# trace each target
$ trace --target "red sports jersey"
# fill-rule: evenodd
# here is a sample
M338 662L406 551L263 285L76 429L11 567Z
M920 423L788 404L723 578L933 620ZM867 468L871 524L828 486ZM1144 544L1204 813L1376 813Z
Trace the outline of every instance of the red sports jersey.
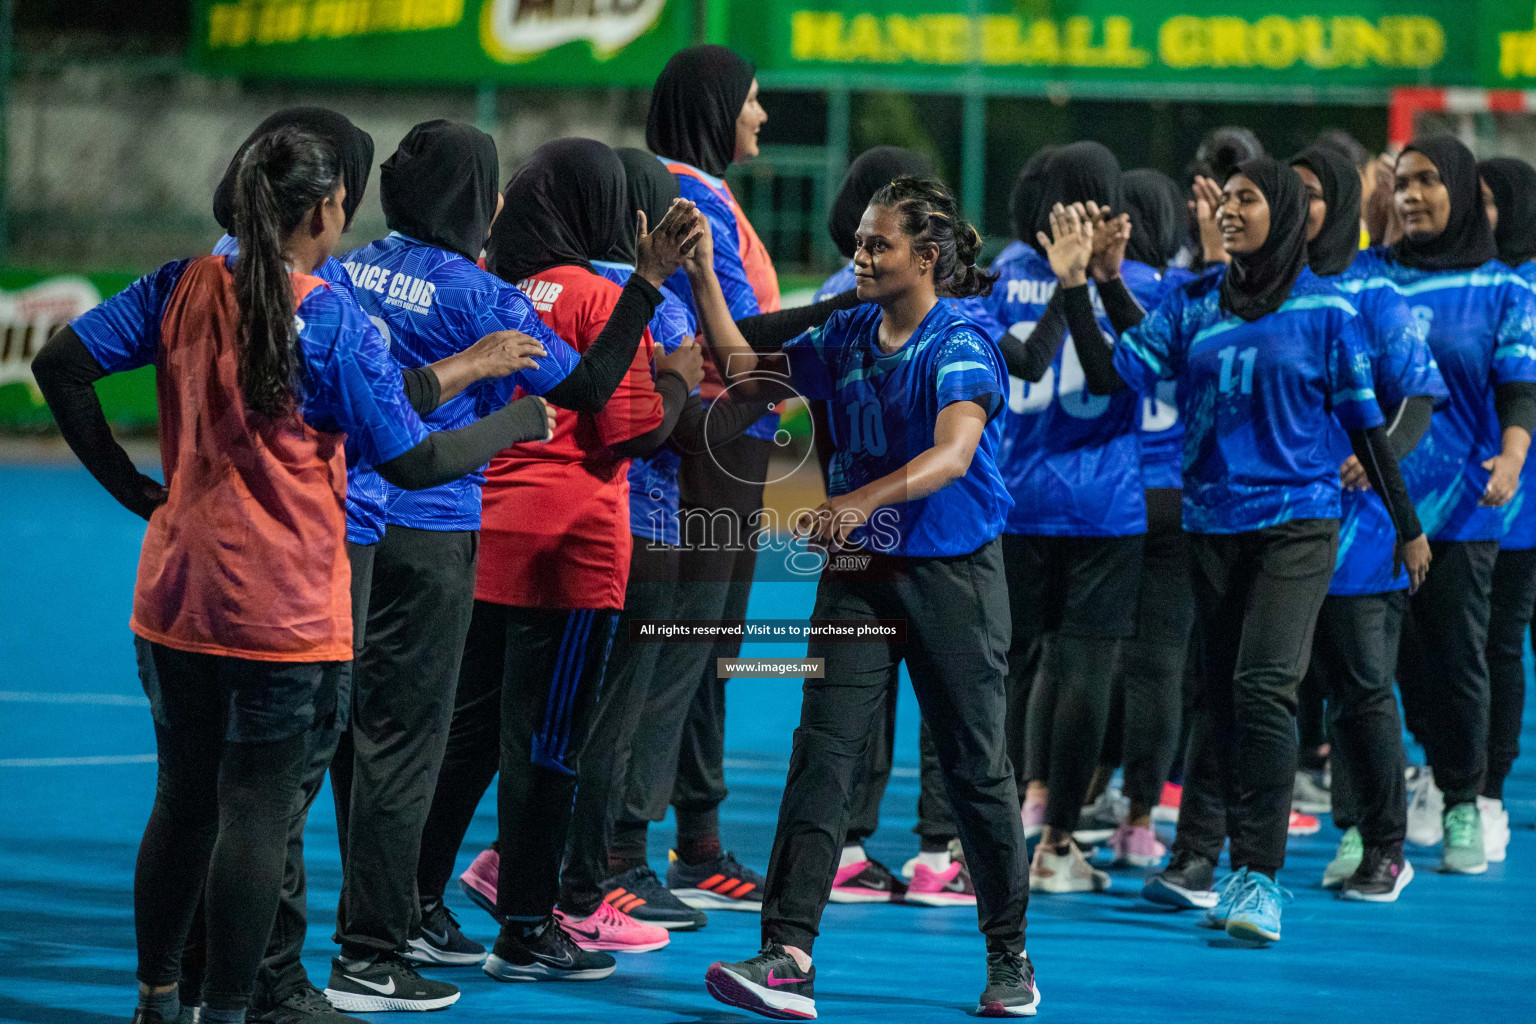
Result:
M178 650L273 662L343 661L352 659L350 569L344 545L346 473L342 434L316 431L297 416L278 424L246 410L238 381L237 338L238 313L232 276L222 255L192 261L175 287L164 311L155 363L162 465L170 498L151 516L141 552L130 628L143 638ZM314 289L327 287L318 277L290 275L297 305Z
M662 401L655 389L651 365L653 342L647 329L627 375L601 412L587 415L559 409L551 441L516 445L497 455L485 472L476 599L517 607L572 609L619 609L623 607L631 550L628 472L630 460L613 455L607 448L657 428L663 418ZM580 267L557 266L519 283L547 325L583 353L603 329L622 289L617 285Z

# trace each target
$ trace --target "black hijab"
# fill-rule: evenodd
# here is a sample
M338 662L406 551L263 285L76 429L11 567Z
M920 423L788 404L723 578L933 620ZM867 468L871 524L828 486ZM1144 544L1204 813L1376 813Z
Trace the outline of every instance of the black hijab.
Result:
M1335 147L1316 144L1291 158L1290 165L1305 165L1316 174L1321 185L1326 209L1326 216L1318 236L1307 243L1308 263L1312 271L1319 276L1332 276L1343 272L1353 263L1359 251L1361 206L1362 191L1358 172L1350 159Z
M566 138L541 145L507 185L503 215L497 219L487 247L487 268L513 284L556 265L576 265L592 271L591 262L612 252L626 221L633 216L627 196L625 168L618 155L604 143L592 139Z
M1275 311L1286 301L1295 282L1307 262L1306 226L1308 207L1305 191L1299 178L1291 168L1269 157L1257 157L1240 163L1232 174L1241 174L1252 180L1265 197L1269 206L1270 224L1268 235L1259 248L1250 253L1234 254L1220 286L1220 302L1222 310L1251 322Z
M828 220L829 232L840 253L851 260L854 250L854 237L865 210L876 192L896 178L905 176L928 177L933 174L933 161L927 156L902 147L880 146L866 151L856 158L849 167L842 186L831 207Z
M1498 254L1492 230L1483 207L1478 170L1473 154L1461 142L1451 137L1444 136L1410 144L1403 152L1416 151L1431 160L1449 193L1450 209L1445 230L1433 237L1416 239L1406 235L1392 247L1391 254L1399 262L1407 266L1429 271L1442 271L1474 268L1496 258Z
M1188 230L1188 216L1184 198L1173 179L1154 168L1139 168L1124 173L1121 180L1125 209L1131 218L1132 232L1127 248L1126 257L1162 271L1180 250Z
M1498 157L1479 162L1478 169L1480 176L1492 192L1498 212L1498 220L1494 235L1499 260L1513 268L1536 257L1536 168L1518 158Z
M715 177L723 176L735 156L736 123L755 77L755 65L724 46L704 45L680 50L669 59L653 87L646 129L646 147L667 159L688 163Z
M602 260L633 265L636 259L636 210L645 212L649 229L653 229L665 216L672 202L680 196L677 178L649 151L625 146L615 151L624 168L626 183L626 209L620 225L619 238Z
M1043 167L1040 191L1035 203L1035 217L1031 232L1024 240L1039 249L1034 232L1050 233L1049 213L1055 204L1094 201L1117 213L1124 210L1120 165L1113 153L1100 143L1085 140L1057 148L1046 160Z
M258 138L284 127L302 128L329 142L337 151L346 190L343 207L348 228L364 197L373 162L374 144L371 136L338 112L318 107L295 107L276 112L265 119L243 142L232 159L214 193L213 211L216 222L227 231L233 230L234 212L234 191L239 164L246 151Z
M496 212L498 161L495 143L490 136L472 126L435 119L413 127L381 167L381 200L388 228L417 240L477 260Z
M1037 209L1043 188L1044 170L1050 158L1060 148L1051 144L1036 151L1020 170L1012 187L1009 198L1009 214L1015 237L1032 244Z

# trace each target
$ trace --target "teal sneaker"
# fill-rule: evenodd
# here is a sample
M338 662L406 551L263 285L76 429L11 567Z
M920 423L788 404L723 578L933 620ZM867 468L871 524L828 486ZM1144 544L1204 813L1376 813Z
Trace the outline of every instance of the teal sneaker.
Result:
M1440 866L1440 872L1468 875L1484 873L1488 869L1480 814L1475 802L1466 802L1452 807L1446 811L1443 820L1444 831L1442 860Z
M1351 877L1360 866L1363 856L1363 841L1358 828L1350 827L1344 834L1337 848L1334 859L1327 865L1323 874L1322 885L1326 890L1340 887Z
M1281 906L1292 901L1293 895L1263 873L1251 871L1246 874L1245 880L1226 920L1225 931L1230 937L1251 942L1275 942L1281 938Z
M1248 869L1244 867L1235 870L1212 887L1217 900L1212 907L1208 909L1200 923L1202 927L1220 930L1225 928L1228 918L1237 898L1247 882Z

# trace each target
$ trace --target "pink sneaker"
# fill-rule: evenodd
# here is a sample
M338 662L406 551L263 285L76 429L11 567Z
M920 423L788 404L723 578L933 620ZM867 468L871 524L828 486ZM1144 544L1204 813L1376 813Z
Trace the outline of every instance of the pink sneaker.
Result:
M468 869L459 876L459 884L462 891L469 899L488 913L500 923L501 919L496 907L499 870L499 852L494 849L485 849L477 856Z
M1108 844L1114 855L1113 865L1126 865L1144 868L1158 863L1167 853L1166 847L1159 841L1151 827L1134 827L1123 823L1108 840Z
M838 869L830 895L830 901L834 903L883 903L900 902L907 891L907 886L895 878L886 866L872 857Z
M976 899L970 876L962 860L953 856L948 868L942 872L936 871L921 863L915 865L912 879L904 898L905 903L936 907L961 906L975 906Z
M605 902L591 915L581 918L570 916L557 909L554 914L564 929L583 950L640 953L657 950L669 944L670 936L667 930L657 926L640 922Z
M1320 830L1320 822L1318 818L1312 815L1292 811L1289 816L1288 829L1288 834L1292 836L1307 836L1315 834Z
M1026 840L1034 839L1043 834L1046 805L1042 803L1031 803L1027 802L1021 806L1021 818Z

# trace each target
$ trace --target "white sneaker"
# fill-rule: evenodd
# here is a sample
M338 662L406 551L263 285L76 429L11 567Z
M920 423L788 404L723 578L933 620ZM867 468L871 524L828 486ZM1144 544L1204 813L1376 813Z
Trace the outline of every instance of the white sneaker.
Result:
M1052 893L1097 892L1109 889L1111 884L1110 876L1106 872L1095 869L1089 864L1080 848L1074 843L1068 844L1068 853L1056 854L1043 842L1037 847L1030 869L1030 891Z
M1434 783L1432 770L1427 767L1413 766L1407 770L1406 776L1408 796L1407 841L1417 846L1435 846L1443 840L1444 797Z
M1507 846L1511 837L1508 814L1501 801L1478 796L1477 805L1482 824L1485 854L1486 860L1491 863L1504 862L1507 855Z

